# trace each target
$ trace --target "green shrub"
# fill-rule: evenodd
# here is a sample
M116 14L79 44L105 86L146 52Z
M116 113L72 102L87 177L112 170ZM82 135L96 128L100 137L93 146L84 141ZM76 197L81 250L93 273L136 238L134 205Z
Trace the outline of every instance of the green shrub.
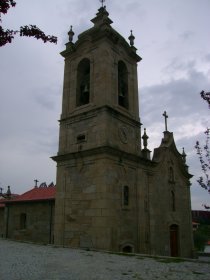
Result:
M194 232L194 242L195 248L198 252L199 251L203 252L205 248L206 243L207 245L208 237L208 226L204 225L200 225L198 229Z

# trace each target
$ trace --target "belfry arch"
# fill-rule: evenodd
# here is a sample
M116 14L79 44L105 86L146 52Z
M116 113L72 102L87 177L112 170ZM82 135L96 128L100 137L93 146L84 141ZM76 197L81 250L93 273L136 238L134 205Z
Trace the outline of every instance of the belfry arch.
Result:
M126 64L121 60L118 63L118 105L119 105L127 109L129 108L128 95L128 72Z
M77 70L77 87L76 102L76 106L81 106L89 103L90 101L90 60L86 58L84 58L79 62Z

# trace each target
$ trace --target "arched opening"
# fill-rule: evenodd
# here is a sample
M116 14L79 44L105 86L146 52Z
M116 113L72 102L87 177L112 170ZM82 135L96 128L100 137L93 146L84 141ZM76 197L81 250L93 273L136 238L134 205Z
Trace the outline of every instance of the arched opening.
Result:
M118 64L118 104L123 107L127 109L128 109L129 105L128 100L128 73L127 68L124 62L123 61L119 61Z
M90 63L89 59L85 58L82 60L81 60L78 66L77 73L77 91L76 102L76 106L81 106L89 103L90 101Z
M133 251L133 246L129 245L126 245L122 247L122 252L125 253L132 253Z
M179 229L178 225L174 224L170 226L170 249L171 255L172 257L176 257L179 256Z

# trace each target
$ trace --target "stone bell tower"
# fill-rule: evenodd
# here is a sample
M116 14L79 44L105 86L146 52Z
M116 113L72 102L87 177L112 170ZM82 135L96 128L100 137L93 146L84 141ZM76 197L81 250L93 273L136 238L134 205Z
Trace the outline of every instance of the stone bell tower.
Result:
M137 208L136 199L137 187L136 180L137 174L136 167L141 153L140 128L137 75L137 64L141 59L136 53L133 34L129 35L130 44L117 32L111 26L112 22L106 9L102 4L95 17L91 20L94 26L78 36L78 40L74 44L72 26L69 32L69 41L66 45L66 49L61 54L65 59L62 114L60 124L59 150L57 156L53 157L57 164L57 186L55 220L55 244L76 247L84 247L119 251L122 247L133 248L137 245Z
M71 27L69 33L69 41L66 45L66 50L61 53L65 60L65 67L63 97L63 105L61 119L61 125L59 154L79 152L86 150L95 149L104 146L121 150L135 154L140 152L140 129L138 99L137 70L137 62L142 59L136 54L136 50L133 44L134 37L131 33L130 40L131 46L126 42L124 38L111 27L112 22L109 18L105 7L101 7L96 17L92 21L95 26L79 35L78 40L75 44L72 41L74 34Z

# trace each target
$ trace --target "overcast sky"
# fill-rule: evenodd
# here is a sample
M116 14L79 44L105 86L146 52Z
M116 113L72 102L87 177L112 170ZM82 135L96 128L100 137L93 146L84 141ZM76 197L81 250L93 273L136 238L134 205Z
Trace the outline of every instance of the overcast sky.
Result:
M0 186L5 189L9 184L14 193L23 193L34 186L34 179L38 179L40 183L55 181L56 175L56 164L49 158L57 153L58 147L59 126L57 121L60 117L62 96L63 70L64 65L63 58L58 54L66 47L68 27L72 24L75 34L74 41L81 32L92 26L91 20L95 15L101 4L98 0L17 0L17 6L11 9L7 15L2 17L2 27L16 29L22 25L32 24L36 25L46 33L58 37L58 44L43 43L31 38L15 38L13 43L0 48ZM166 110L169 116L168 123L168 129L173 132L177 147L180 153L185 146L190 173L194 175L191 188L193 209L202 209L202 203L210 204L210 195L196 184L196 180L200 174L200 168L194 147L196 140L204 141L205 137L203 133L210 124L209 118L210 114L207 104L198 96L201 90L210 91L210 0L108 0L105 4L113 22L112 26L127 39L132 28L135 38L135 45L138 50L138 54L143 58L138 67L141 123L147 130L150 151L160 145L164 128L164 120L162 114Z

